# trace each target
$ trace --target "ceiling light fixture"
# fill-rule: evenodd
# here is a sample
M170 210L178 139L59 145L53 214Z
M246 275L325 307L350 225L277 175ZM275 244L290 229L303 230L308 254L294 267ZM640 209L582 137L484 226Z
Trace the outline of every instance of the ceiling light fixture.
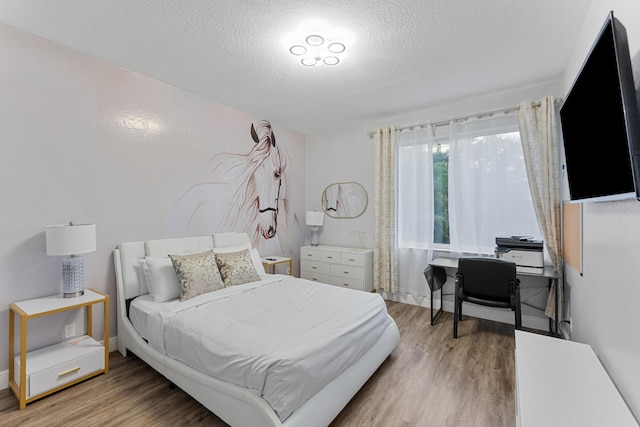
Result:
M322 36L317 34L311 34L306 37L303 43L293 45L289 48L289 52L295 56L303 57L299 60L303 66L312 67L320 64L331 65L337 65L340 61L339 54L345 53L346 47L344 43L328 41Z

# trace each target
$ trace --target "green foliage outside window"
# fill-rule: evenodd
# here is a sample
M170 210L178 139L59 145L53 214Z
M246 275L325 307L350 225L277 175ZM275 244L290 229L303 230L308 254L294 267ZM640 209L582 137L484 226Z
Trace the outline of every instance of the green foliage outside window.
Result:
M449 225L448 194L448 173L449 159L448 144L437 144L434 148L433 159L434 219L434 243L439 244L450 244Z

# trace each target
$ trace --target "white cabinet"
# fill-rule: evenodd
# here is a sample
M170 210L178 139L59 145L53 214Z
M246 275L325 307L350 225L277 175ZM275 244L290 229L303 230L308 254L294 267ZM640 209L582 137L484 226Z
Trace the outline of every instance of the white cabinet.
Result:
M590 346L557 338L516 330L515 334L516 346L515 354L516 382L516 419L518 427L563 427L567 426L594 427L606 426L627 427L638 427L636 421Z
M372 291L373 250L365 249L321 245L317 246L301 246L300 261L300 277L310 280L317 281L337 286L350 288L365 291Z

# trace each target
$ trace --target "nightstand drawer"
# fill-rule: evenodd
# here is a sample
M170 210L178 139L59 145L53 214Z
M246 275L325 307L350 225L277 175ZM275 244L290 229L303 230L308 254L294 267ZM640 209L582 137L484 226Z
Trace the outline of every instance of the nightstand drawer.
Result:
M331 273L333 276L337 276L342 278L359 279L361 280L364 279L364 269L360 267L356 267L347 265L331 265Z
M328 275L331 274L331 265L326 263L312 261L306 260L301 260L301 272L310 272L314 274L324 274Z
M97 371L103 370L105 361L105 347L86 335L78 338L27 353L26 386L26 397L29 398L68 383ZM16 356L14 360L14 372L20 372L20 356ZM19 374L16 379L16 383L20 385Z
M344 265L349 265L361 267L365 267L365 255L360 253L341 253L341 263Z

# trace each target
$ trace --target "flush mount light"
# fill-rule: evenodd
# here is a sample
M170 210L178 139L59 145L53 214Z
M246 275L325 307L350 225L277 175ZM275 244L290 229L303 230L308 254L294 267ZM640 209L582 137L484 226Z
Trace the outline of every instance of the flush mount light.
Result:
M296 43L289 48L289 52L295 56L302 57L299 62L306 67L312 67L319 64L332 65L336 65L341 62L341 58L337 55L345 53L346 47L344 43L328 40L324 37L318 34L312 34L304 37L304 42Z

